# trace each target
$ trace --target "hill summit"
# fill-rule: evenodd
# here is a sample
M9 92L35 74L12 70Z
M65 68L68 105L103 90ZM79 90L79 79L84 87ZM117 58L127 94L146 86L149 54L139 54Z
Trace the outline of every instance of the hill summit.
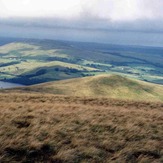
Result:
M146 82L134 79L132 79L124 77L117 75L96 75L98 76L85 77L81 78L71 79L54 82L50 82L22 88L23 90L32 91L43 92L57 94L64 95L77 96L81 96L106 97L120 99L140 100L147 101L162 101L163 99L163 86Z

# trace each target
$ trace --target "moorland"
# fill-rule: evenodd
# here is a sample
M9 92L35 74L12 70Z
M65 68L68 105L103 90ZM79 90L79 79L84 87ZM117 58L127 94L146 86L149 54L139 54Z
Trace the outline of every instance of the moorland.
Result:
M114 163L119 162L134 163L139 162L143 163L146 162L151 163L155 162L160 163L163 161L163 124L163 104L159 102L140 102L124 100L119 100L104 98L81 97L57 95L35 93L19 92L13 92L1 93L0 96L0 148L0 162L51 162L57 163L68 162L112 162Z

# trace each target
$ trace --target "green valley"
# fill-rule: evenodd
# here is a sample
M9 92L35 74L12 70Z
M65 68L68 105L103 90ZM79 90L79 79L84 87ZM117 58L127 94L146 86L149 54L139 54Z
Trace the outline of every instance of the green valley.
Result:
M155 48L130 46L126 46L103 44L91 43L71 42L65 41L43 40L30 40L29 39L22 41L17 41L13 42L0 46L0 80L14 83L18 83L26 85L29 85L58 80L75 78L79 77L92 76L99 74L115 74L160 84L163 84L163 61L162 48Z

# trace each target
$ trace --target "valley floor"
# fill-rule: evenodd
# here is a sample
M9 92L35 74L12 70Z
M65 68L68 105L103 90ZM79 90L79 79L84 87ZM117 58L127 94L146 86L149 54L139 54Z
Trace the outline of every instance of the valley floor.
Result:
M0 93L0 162L72 162L152 162L163 162L163 103L136 102L132 101L123 101L104 98L79 97L61 96L57 96L48 94L30 93L4 93Z

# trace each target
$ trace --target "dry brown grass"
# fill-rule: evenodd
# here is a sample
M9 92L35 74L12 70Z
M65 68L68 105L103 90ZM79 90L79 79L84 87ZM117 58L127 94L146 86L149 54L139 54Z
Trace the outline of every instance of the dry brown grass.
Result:
M117 163L130 162L132 163L139 162L143 163L148 162L163 162L163 103L136 102L132 101L123 101L104 98L78 97L47 95L24 93L0 93L0 162L61 162L119 162Z

